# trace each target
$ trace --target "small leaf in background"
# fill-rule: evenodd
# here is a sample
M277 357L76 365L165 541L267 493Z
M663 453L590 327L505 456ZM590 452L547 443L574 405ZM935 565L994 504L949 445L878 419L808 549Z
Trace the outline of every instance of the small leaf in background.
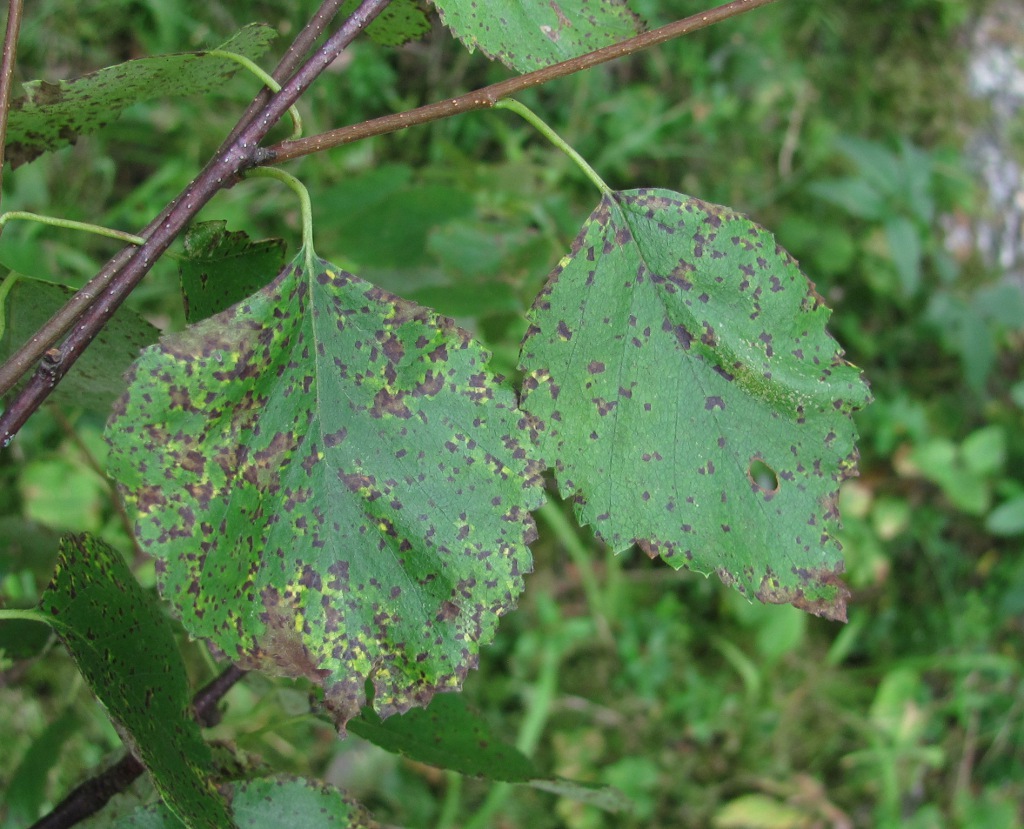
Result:
M362 806L340 791L319 782L281 776L231 783L231 809L236 829L280 829L285 826L300 829L378 829L379 826ZM161 804L138 809L133 813L114 822L111 829L184 829L183 823Z
M272 276L280 272L285 263L285 242L280 239L251 240L244 232L227 231L225 221L211 221L196 224L187 231L184 240L184 258L179 261L179 273L187 323L192 323L221 312L265 286Z
M717 810L713 820L714 829L810 829L818 824L813 813L782 802L773 797L761 794L746 794L732 799Z
M375 42L384 46L399 46L422 37L430 30L430 22L426 14L417 5L415 0L392 0L391 4L366 28L366 34ZM348 0L342 6L339 13L341 19L351 14L359 4L359 0Z
M191 712L189 687L184 667L169 624L157 600L141 588L119 553L95 538L65 535L53 579L41 599L40 610L49 615L53 628L72 655L91 690L100 699L129 749L147 768L164 801L188 826L218 829L231 825L225 805L205 776L211 756Z
M602 200L535 302L520 361L526 372L522 406L541 421L541 455L554 467L562 495L573 499L577 515L618 553L636 542L647 554L705 573L717 572L723 581L767 603L790 603L825 617L845 619L845 588L837 576L842 571L836 505L840 480L856 472L855 430L849 414L870 399L865 383L824 328L830 313L804 275L771 234L731 210L663 190L620 191Z
M985 521L985 528L991 534L1001 536L1024 535L1024 494L1019 494L1007 500L991 511Z
M625 0L563 0L544 2L485 3L474 0L433 0L442 21L462 43L472 50L479 48L483 54L521 72L527 72L581 55L635 36L642 31L642 22L629 9Z
M96 131L115 119L125 108L145 100L174 96L201 95L216 91L242 67L229 59L199 51L138 59L102 69L76 79L52 83L41 79L23 84L25 96L14 100L10 108L6 140L6 157L15 168L45 153L74 143L78 136ZM255 60L265 52L277 34L266 24L250 24L217 48Z
M309 274L303 253L276 280L244 302L146 350L131 373L129 389L108 424L109 470L119 482L143 549L157 557L158 582L191 634L211 640L241 666L318 681L341 729L366 702L364 682L373 680L375 708L383 717L425 703L439 690L455 690L476 662L479 646L492 638L498 619L513 607L532 564L527 544L536 536L531 513L544 498L539 465L532 457L531 425L516 407L514 394L487 370L488 353L450 320L388 293L319 259Z
M94 341L50 395L49 400L105 413L124 389L123 375L143 347L156 341L159 331L130 309L122 307L97 336ZM0 308L4 325L0 327L0 365L4 362L34 334L75 292L68 287L12 273L6 280L15 280Z

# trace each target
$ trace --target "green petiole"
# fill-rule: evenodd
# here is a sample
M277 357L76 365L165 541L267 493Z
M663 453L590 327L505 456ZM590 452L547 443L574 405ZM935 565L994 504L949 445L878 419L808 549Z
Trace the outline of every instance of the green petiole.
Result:
M121 241L129 244L138 245L144 244L146 240L141 237L121 231L93 224L58 218L22 211L11 211L0 215L0 233L8 221L16 219L31 221L60 228L87 232Z
M234 61L261 80L265 86L275 93L281 90L280 84L269 74L249 58L229 51L219 50L209 50L206 54ZM297 109L293 104L288 111L293 124L293 131L288 140L294 140L301 137L303 128L301 118Z
M307 189L296 177L278 168L259 167L249 170L246 174L246 178L259 177L276 179L292 189L299 198L300 204L302 231L302 245L306 260L307 273L313 271L313 261L316 257L313 245L312 226L312 210L310 197Z
M596 186L603 195L611 196L612 190L578 152L573 148L537 115L527 107L515 99L508 98L500 100L494 104L494 109L505 109L516 113L533 126L553 144L564 152L583 172Z

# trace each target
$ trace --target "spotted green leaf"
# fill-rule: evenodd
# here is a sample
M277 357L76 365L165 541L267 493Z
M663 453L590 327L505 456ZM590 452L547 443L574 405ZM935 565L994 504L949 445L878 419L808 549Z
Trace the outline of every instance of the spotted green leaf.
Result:
M130 309L122 307L51 394L52 401L106 413L124 389L123 374L144 346L156 341L159 331ZM18 274L10 274L0 287L0 365L4 362L65 304L74 293L71 288Z
M423 10L418 7L416 0L393 0L366 29L366 34L376 43L386 46L397 46L422 37L430 30L430 22ZM350 15L358 6L360 0L347 0L340 10L340 15Z
M502 615L513 607L532 562L526 544L536 535L530 512L543 500L539 465L532 457L531 431L510 390L487 370L488 353L450 320L379 289L319 259L308 271L303 253L270 284L243 302L145 351L130 373L128 390L108 423L109 470L120 483L142 547L157 558L158 583L191 634L209 639L242 666L320 682L340 728L364 706L364 680L373 680L375 709L383 716L426 703L436 691L457 689Z
M360 804L338 790L318 782L281 776L236 782L230 785L231 810L237 829L279 829L283 827L300 827L304 829L376 829L379 825ZM113 822L112 829L183 829L183 823L162 804L138 808L132 813Z
M143 58L108 67L72 80L53 82L35 80L24 84L25 95L13 101L10 109L6 140L6 158L16 167L45 153L74 143L78 136L94 132L118 117L124 109L139 102L156 98L207 94L216 90L240 69L239 63L200 51ZM277 33L266 24L250 24L217 48L235 53L254 60L264 53Z
M525 372L523 407L541 421L541 453L555 468L561 493L573 499L577 515L617 552L634 544L676 566L717 575L744 593L775 604L788 602L829 618L845 618L845 590L837 576L842 571L836 502L839 482L856 471L855 430L849 414L869 401L867 386L824 328L830 313L795 262L766 231L731 210L661 189L618 192L602 200L534 303L520 359Z
M212 758L192 715L187 677L169 624L155 597L143 591L120 555L100 540L84 535L63 537L54 575L40 602L40 609L49 616L54 630L71 653L87 683L106 708L124 742L149 771L156 787L170 809L188 826L218 829L231 825L225 805L205 775Z
M187 322L194 322L219 313L263 287L284 267L285 242L280 239L251 240L243 231L227 231L225 222L220 220L199 223L190 228L184 238L184 256L179 262L179 272Z
M433 0L442 21L471 51L477 48L486 55L520 72L527 72L581 55L632 37L642 31L642 22L629 9L625 0L519 0L513 2L480 2L476 0Z

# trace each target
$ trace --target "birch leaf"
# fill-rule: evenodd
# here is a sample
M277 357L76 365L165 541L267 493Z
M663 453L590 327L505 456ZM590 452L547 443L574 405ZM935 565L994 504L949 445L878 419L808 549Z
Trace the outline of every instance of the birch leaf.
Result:
M373 681L375 708L382 717L426 703L436 691L457 689L502 615L513 607L532 564L527 544L536 534L530 512L543 500L539 464L533 459L530 424L515 406L514 393L487 370L488 353L450 320L399 298L317 259L308 272L303 253L272 282L247 300L146 350L130 374L129 387L108 423L109 469L120 485L142 547L157 557L158 583L192 635L206 638L244 667L311 679L321 684L340 729L365 703L364 681Z
M534 303L520 362L526 373L522 406L541 421L540 450L555 470L561 494L574 500L576 514L618 553L633 544L675 566L717 575L744 593L770 603L789 603L830 618L844 619L846 590L837 577L842 569L838 528L837 493L841 479L856 472L855 429L849 414L869 401L867 386L824 327L830 313L795 262L766 231L732 210L663 190L617 192L603 199Z

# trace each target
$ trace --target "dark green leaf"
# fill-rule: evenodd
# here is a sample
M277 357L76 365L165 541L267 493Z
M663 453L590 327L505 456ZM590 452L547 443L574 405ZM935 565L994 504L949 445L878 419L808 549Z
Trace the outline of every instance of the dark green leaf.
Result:
M187 322L194 322L219 313L265 286L271 277L279 273L285 263L285 242L279 239L251 241L245 232L228 232L224 221L212 221L196 224L186 233L184 241L185 257L179 263L179 272Z
M53 627L72 655L94 694L101 700L127 746L150 771L154 784L166 802L189 827L220 829L231 825L225 806L205 775L211 755L190 712L190 694L185 670L170 627L155 598L143 591L120 555L103 542L83 535L63 538L55 574L40 603L40 610L49 616Z
M142 546L158 558L158 582L192 634L209 639L243 666L319 681L341 728L365 703L364 681L373 679L375 709L383 716L426 703L436 691L457 689L502 615L513 607L532 562L526 544L536 535L530 512L543 500L539 465L532 458L530 425L515 406L514 394L487 370L488 353L450 320L383 291L321 260L307 274L303 254L272 283L244 302L144 351L108 426L110 472L119 480Z
M32 160L41 154L74 143L78 136L96 131L116 118L128 106L154 98L208 94L218 89L241 68L237 62L201 51L144 58L105 68L73 80L51 83L40 79L23 84L26 95L13 101L8 119L6 157L14 167ZM217 49L255 59L264 53L277 33L265 24L253 24L244 28Z
M144 346L156 341L159 332L131 309L121 308L52 393L49 400L103 412L108 411L112 403L124 390L123 374ZM4 362L40 328L75 293L71 288L11 273L6 279L15 281L5 300L0 300L0 314L5 323L0 339L0 363Z
M520 72L527 72L581 55L632 37L642 30L641 20L628 9L625 0L569 0L501 3L472 0L433 0L442 21L471 51L477 48L486 55Z
M338 790L323 784L306 780L280 777L250 780L232 784L232 811L237 829L280 829L285 826L300 829L377 829L378 825L362 806ZM182 829L182 823L162 805L140 808L132 814L115 822L114 829Z
M840 480L856 471L855 431L849 413L870 399L859 371L842 360L842 352L824 328L830 312L794 262L769 233L730 210L666 191L643 190L618 193L601 201L534 305L520 360L527 376L522 406L541 420L542 455L555 467L561 493L573 499L577 515L617 552L635 543L651 556L661 555L674 566L718 573L725 582L768 603L790 602L825 617L844 618L846 592L838 578L841 563L836 502Z
M462 695L444 694L436 696L427 709L413 709L402 715L382 721L371 708L365 708L360 716L349 722L350 731L390 752L400 754L418 762L496 781L525 782L540 776L532 761L492 732L487 723L467 709Z
M414 709L383 721L369 708L364 709L361 715L349 722L349 729L355 734L392 753L396 753L418 762L489 780L524 784L612 812L628 811L632 805L629 799L612 787L557 778L542 778L534 763L513 746L505 742L492 731L488 724L468 709L461 695L443 694L434 698L427 709Z

